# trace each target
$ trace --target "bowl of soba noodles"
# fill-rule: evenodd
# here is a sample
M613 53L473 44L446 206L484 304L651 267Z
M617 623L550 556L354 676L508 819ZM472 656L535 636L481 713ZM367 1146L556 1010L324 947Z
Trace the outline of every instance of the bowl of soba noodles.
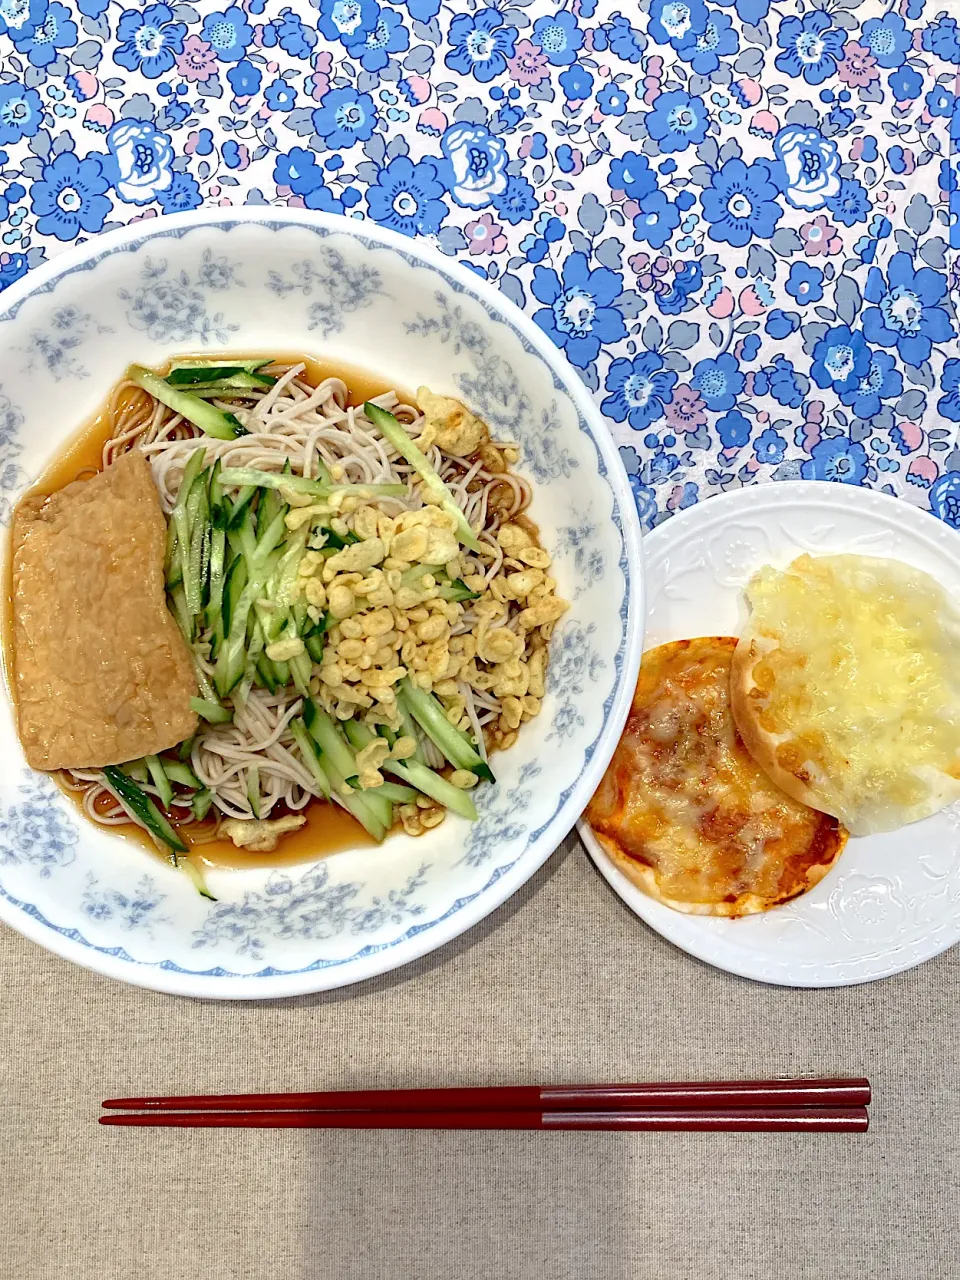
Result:
M625 720L640 658L643 605L639 527L629 485L599 412L579 378L540 330L493 287L423 244L354 220L297 210L196 210L100 236L32 272L0 297L0 503L7 581L3 644L6 695L0 709L0 917L42 946L119 979L183 995L264 999L354 983L432 951L488 915L533 874L566 835L603 775Z

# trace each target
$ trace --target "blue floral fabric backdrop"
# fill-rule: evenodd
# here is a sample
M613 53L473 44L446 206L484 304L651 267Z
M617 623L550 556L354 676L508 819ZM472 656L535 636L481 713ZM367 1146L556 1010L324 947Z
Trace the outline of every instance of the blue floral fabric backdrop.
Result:
M0 288L96 231L201 205L275 204L339 212L427 238L504 291L562 348L598 401L618 442L647 528L711 493L762 480L804 477L876 486L914 501L960 529L960 352L956 339L960 26L935 0L640 0L639 4L613 0L320 0L126 4L121 0L0 0Z

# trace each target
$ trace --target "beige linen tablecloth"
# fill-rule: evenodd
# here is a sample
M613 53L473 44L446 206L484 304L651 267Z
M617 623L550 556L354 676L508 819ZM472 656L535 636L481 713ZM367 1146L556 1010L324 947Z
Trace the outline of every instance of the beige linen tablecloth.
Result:
M5 1280L645 1280L953 1280L960 1274L960 1106L956 1050L960 955L956 950L910 973L873 985L818 992L765 987L709 969L651 933L614 897L573 836L532 882L488 921L437 954L361 987L273 1003L204 1003L123 986L49 955L7 928L0 931L2 993L0 1181L0 1276ZM126 1093L734 1077L799 1073L868 1074L876 1086L871 1131L866 1137L775 1135L430 1134L108 1131L95 1124L101 1097Z

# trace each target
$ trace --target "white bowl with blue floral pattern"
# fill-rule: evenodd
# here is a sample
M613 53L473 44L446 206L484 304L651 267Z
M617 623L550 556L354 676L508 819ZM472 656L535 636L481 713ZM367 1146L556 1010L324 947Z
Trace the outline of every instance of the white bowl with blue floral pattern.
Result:
M397 834L375 849L349 851L301 866L211 873L215 903L200 898L185 876L123 838L85 822L49 778L26 768L8 696L0 708L0 917L32 939L69 959L129 982L196 997L256 998L290 995L356 982L408 962L462 933L507 899L550 855L585 806L611 757L628 711L641 652L643 601L638 521L625 474L599 413L576 375L537 327L492 287L429 247L357 221L302 211L260 209L199 211L132 225L79 247L31 273L3 294L0 323L0 516L7 527L16 498L92 413L130 361L157 364L174 352L212 350L303 352L374 371L404 390L421 384L465 398L500 437L520 441L520 470L534 483L533 515L554 558L560 593L572 603L553 639L544 710L497 761L497 784L479 791L477 823L451 818L419 840Z

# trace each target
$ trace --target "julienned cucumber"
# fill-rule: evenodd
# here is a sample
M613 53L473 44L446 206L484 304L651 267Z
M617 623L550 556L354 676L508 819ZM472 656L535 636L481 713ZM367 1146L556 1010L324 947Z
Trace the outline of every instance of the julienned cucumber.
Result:
M253 361L234 365L201 364L193 365L176 365L166 377L166 381L173 387L216 387L244 389L265 389L275 385L277 378L258 372L270 361Z
M197 396L173 386L155 373L133 364L127 371L126 377L132 381L210 436L218 439L231 440L246 434L246 430L234 415L220 409Z
M257 468L224 468L220 477L221 483L227 487L244 487L251 486L259 488L279 489L284 488L293 492L301 492L312 496L323 497L328 491L328 486L314 480L310 480L300 475L295 475L278 472L267 472Z
M452 811L457 813L471 821L475 821L479 815L468 792L455 787L443 777L412 759L400 762L387 759L381 767Z
M399 700L448 760L457 768L471 771L481 778L493 782L495 778L489 767L467 736L449 722L442 706L434 696L417 687L406 676L399 682Z
M321 498L326 497L333 493L401 497L407 495L408 487L404 483L380 483L331 485L327 480L313 480L300 475L283 472L268 472L253 468L225 468L221 473L221 483L227 486L255 486L268 489L287 490Z
M191 709L197 714L210 723L219 724L232 722L233 714L231 710L210 699L191 697L190 702Z
M385 782L379 787L364 792L369 799L378 796L394 802L407 802L416 797L416 789L436 800L452 810L473 821L477 816L475 807L469 795L423 764L413 759L400 762L392 761L388 758L380 765L380 769L390 771L403 778L411 786L401 787ZM354 720L344 722L344 730L353 747L359 751L377 736L367 724ZM409 793L406 801L396 794L397 791Z
M435 580L440 598L452 602L462 602L479 598L479 593L473 591L460 579L450 579L443 566L417 565L401 573L401 585L410 587L416 590L420 590L423 577L430 574Z
M189 850L149 796L117 766L108 766L103 769L104 782L133 819L145 827L150 833L173 851L173 860L176 865L176 853L187 853Z
M206 883L205 879L201 870L187 858L180 866L194 885L200 895L209 900L215 902L219 900L212 893Z
M428 489L436 496L444 510L456 519L458 539L471 550L480 551L480 544L475 534L449 490L431 463L407 433L394 415L368 401L364 406L364 413L387 440L415 469Z
M323 796L329 800L331 793L330 783L319 762L317 752L302 719L297 717L290 721L289 727L305 765L313 776Z

